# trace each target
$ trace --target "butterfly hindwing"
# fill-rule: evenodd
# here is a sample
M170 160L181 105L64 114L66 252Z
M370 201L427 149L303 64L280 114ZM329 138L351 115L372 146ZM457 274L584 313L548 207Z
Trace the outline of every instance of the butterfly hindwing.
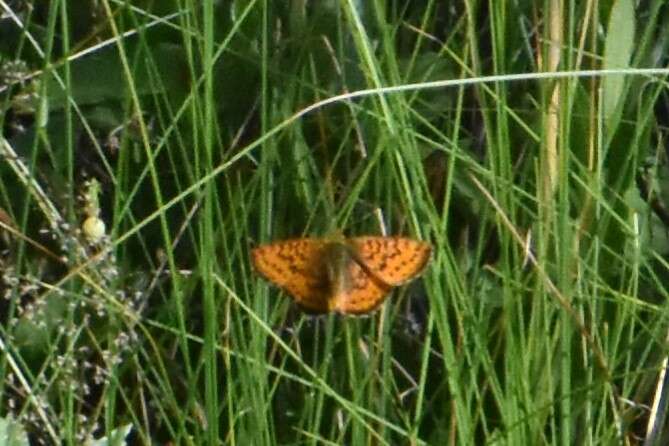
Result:
M384 283L373 276L356 262L352 260L349 264L347 269L348 283L346 290L332 297L331 308L343 314L363 314L374 310L386 299L392 287Z

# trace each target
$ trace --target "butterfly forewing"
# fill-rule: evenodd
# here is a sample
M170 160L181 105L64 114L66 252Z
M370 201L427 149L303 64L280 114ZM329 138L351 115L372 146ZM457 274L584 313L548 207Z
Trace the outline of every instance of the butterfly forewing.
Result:
M296 302L307 310L313 312L328 312L328 301L329 287L326 274L323 267L322 261L325 242L315 239L299 239L282 241L259 246L252 251L252 257L255 268L268 280L285 290L295 298Z
M419 275L428 263L431 256L431 247L428 243L400 237L356 237L349 240L361 262L378 278L389 285L397 286Z

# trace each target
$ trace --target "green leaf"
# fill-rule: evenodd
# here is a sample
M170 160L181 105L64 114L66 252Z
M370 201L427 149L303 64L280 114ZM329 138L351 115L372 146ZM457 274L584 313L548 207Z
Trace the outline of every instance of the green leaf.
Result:
M605 44L603 69L617 69L630 67L630 63L635 33L635 13L633 4L631 0L616 0L613 5L609 19ZM603 86L603 105L604 117L610 130L614 131L620 118L620 113L616 113L617 106L624 101L624 77L620 75L612 75L604 77Z
M21 446L30 444L26 433L21 424L11 418L0 418L0 445L13 446Z
M99 439L93 441L88 444L91 446L121 446L127 444L126 439L132 428L132 424L127 424L116 429L111 432L109 437L103 437Z

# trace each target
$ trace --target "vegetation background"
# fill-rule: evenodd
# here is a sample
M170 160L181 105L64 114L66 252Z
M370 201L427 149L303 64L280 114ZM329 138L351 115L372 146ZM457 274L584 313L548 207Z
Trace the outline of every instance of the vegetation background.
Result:
M2 236L0 321L0 438L18 444L387 444L480 445L667 444L665 368L669 333L667 163L669 7L666 1L369 1L42 1L0 0L0 197ZM251 246L276 239L305 235L322 236L339 229L348 234L402 234L432 242L434 259L420 281L396 290L381 309L367 317L305 316L286 295L254 276L248 257Z

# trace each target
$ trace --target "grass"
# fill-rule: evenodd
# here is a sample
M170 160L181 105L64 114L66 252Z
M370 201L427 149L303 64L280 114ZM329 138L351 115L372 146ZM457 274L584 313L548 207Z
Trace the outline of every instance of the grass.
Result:
M152 6L105 1L75 7L67 2L38 5L0 2L0 79L1 121L0 220L3 230L3 299L0 309L0 438L9 428L16 442L123 444L576 444L665 444L663 369L667 352L667 314L666 107L665 4L654 0L634 10L632 1L563 4L369 3L173 2ZM401 233L433 244L433 260L420 280L396 289L379 310L365 317L305 316L286 294L262 281L251 269L248 251L258 243L298 236L326 236L338 230L348 235Z

